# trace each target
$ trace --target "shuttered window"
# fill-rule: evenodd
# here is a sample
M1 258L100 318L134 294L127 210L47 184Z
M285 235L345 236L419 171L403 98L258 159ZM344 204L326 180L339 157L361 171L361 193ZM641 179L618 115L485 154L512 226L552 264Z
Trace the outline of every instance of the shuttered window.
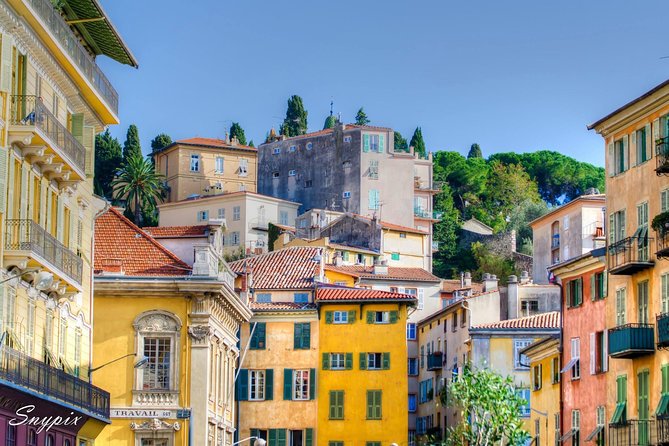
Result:
M263 322L253 323L252 327L255 327L255 329L252 328L253 332L251 339L250 345L250 349L255 350L264 350L266 347L266 324Z
M310 323L294 323L294 349L310 349Z
M382 390L367 390L367 403L366 418L369 420L382 420Z
M334 390L329 392L329 419L334 420L344 420L344 390Z

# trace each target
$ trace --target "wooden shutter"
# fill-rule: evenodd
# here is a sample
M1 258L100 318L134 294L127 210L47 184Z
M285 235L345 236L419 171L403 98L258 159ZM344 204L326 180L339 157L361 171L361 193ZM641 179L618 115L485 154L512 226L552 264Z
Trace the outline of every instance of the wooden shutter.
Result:
M329 364L330 354L328 353L322 353L322 369L324 370L328 370L329 368Z
M61 242L63 242L64 238L64 204L62 195L59 194L57 197L57 213L56 220L57 218L56 224L57 222L56 238Z
M84 114L82 113L71 114L71 133L83 146L84 142Z
M292 389L293 373L293 369L284 369L284 387L283 396L284 400L292 400Z
M286 429L277 429L277 446L286 446Z
M374 417L374 395L373 391L367 391L367 405L366 418L369 419L373 419Z
M608 370L608 329L605 329L603 334L602 345L602 351L603 349L602 358L602 362L601 366L602 368L602 372L607 372Z
M0 147L0 213L5 214L6 212L6 201L8 170L7 168L8 164L8 152L6 148Z
M628 170L630 167L630 152L629 141L629 137L630 136L626 135L622 137L623 149L623 153L625 158L624 163L625 170Z
M367 311L366 314L366 319L368 324L372 324L374 321L374 312L370 311Z
M596 273L592 273L591 275L590 286L591 301L595 301L596 297Z
M86 149L85 154L84 167L85 165L85 173L87 177L92 178L94 174L95 155L95 128L92 126L84 126L83 129L82 139L83 139L82 143Z
M309 397L310 401L315 399L315 395L316 373L316 369L312 368L311 370L310 368L309 379Z
M615 175L615 154L614 152L615 146L614 142L612 142L608 144L608 151L606 163L607 171L608 175L611 177Z
M337 392L335 391L330 391L329 394L329 418L332 419L336 419L336 414Z
M368 134L364 134L363 137L363 152L369 152L370 148L370 135Z
M380 153L384 153L385 149L385 136L386 135L382 134L380 135L379 136L379 141L378 152Z
M248 401L248 369L240 369L239 374L237 378L236 384L237 390L237 401Z
M352 324L355 323L356 313L356 311L355 310L352 310L348 311L348 324Z
M564 289L566 304L567 308L571 307L571 281L565 284Z
M384 370L389 370L390 368L390 353L388 352L384 352L382 356L382 365Z
M332 324L333 318L333 312L331 311L326 311L325 314L325 323L328 324Z
M366 352L362 352L360 353L359 354L359 366L360 370L366 370L367 353Z
M6 215L6 219L11 219L16 218L15 213L14 205L15 173L15 163L14 158L10 151L8 154L7 163L7 192Z
M602 297L607 297L608 295L608 271L604 270L602 274L603 274L602 281L603 281L602 290Z
M300 323L295 323L294 326L294 349L302 349L302 324Z
M390 311L389 318L390 323L393 324L397 323L399 318L399 312L397 311Z
M636 130L630 134L629 139L630 143L629 152L630 156L633 152L635 155L639 152L635 149L637 148L637 143L636 139L637 134ZM640 164L641 160L640 156L636 156L635 163L635 165Z
M265 372L265 400L273 400L273 369L266 369Z
M646 154L646 159L650 160L651 159L653 155L652 150L653 145L651 137L651 126L650 124L646 124L644 128L645 136L645 145L644 149Z
M28 190L28 184L29 168L28 163L24 161L21 166L20 194L20 216L19 218L23 220L28 218L27 215L27 205L29 200L27 196Z
M381 419L382 415L382 392L383 391L379 390L378 391L374 391L373 396L374 394L374 415L376 419Z
M43 227L48 227L47 225L48 189L48 185L46 179L42 178L40 181L40 205L39 224Z
M313 429L311 428L306 428L305 433L305 446L313 446Z
M353 354L351 353L346 353L345 356L345 369L347 370L351 370L353 366Z
M12 36L8 34L3 34L1 38L0 71L0 90L8 93L11 92L12 82L12 64L13 56L12 52L13 40Z
M278 446L277 443L277 430L275 429L269 429L268 436L268 440L269 446Z
M592 332L594 333L590 333L590 374L592 375L596 374L596 333Z

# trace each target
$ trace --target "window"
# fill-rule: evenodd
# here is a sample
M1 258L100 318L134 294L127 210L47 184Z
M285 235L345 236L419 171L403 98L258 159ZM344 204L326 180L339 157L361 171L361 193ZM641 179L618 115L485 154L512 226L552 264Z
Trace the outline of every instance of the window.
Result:
M371 370L379 370L383 369L383 353L367 353L367 364L366 369Z
M605 372L607 369L607 358L605 334L603 331L590 333L590 373L595 374Z
M379 164L378 160L370 160L369 171L369 178L374 180L378 179L379 175Z
M411 376L417 376L418 374L418 362L417 358L408 358L408 375Z
M329 419L334 420L344 420L344 390L333 390L329 392L330 405L329 403Z
M592 284L591 289L591 299L595 301L604 299L607 294L607 282L606 271L594 273L591 277Z
M279 147L275 147L273 150L273 154L276 155L280 154L281 152L281 148Z
M348 324L348 311L334 311L333 314L333 323L338 324Z
M416 340L416 324L414 323L407 323L407 340Z
M425 347L424 345L420 347L420 368L422 369L424 368L425 356ZM444 325L445 327L445 324Z
M294 349L310 349L310 323L309 322L305 323L294 323Z
M598 433L597 433L595 442L596 446L605 446L605 430L606 423L605 406L598 406L596 410L596 425L598 429Z
M633 236L637 241L637 253L639 261L648 261L649 252L648 249L648 202L644 202L637 206L637 229Z
M664 314L669 313L669 273L661 274L661 313Z
M669 189L666 189L661 191L661 198L660 202L661 208L661 212L664 212L669 211Z
M239 206L234 206L233 209L233 221L239 221L241 217L241 207Z
M415 412L417 407L417 403L416 394L409 394L408 397L408 411L411 412Z
M305 180L305 188L309 188L313 187L313 180Z
M254 401L260 401L265 399L265 370L249 370L249 400Z
M239 231L234 231L230 233L230 244L234 246L239 245L240 239L240 235Z
M405 233L400 233L399 236L399 238L403 238L406 239L407 234Z
M171 342L171 338L153 337L146 337L144 340L144 357L148 360L147 364L143 369L143 390L161 390L170 389L170 368Z
M626 288L621 288L616 290L616 325L619 326L624 325L626 322Z
M565 292L566 290L567 307L576 307L580 306L583 302L583 281L582 276L578 278L567 282Z
M516 394L526 402L520 407L520 417L529 417L531 413L530 404L530 389L516 389Z
M27 441L27 446L37 446L37 435L35 430L34 429L30 429L28 430Z
M291 176L296 176L296 171L295 169L291 169L290 171L289 169L288 175Z
M204 222L208 221L208 211L206 210L202 210L197 212L197 218L198 222Z
M192 154L190 160L190 171L193 172L198 172L200 169L200 156L196 154Z
M457 331L458 319L458 312L456 311L452 313L452 331L455 332Z
M224 173L224 158L222 157L216 157L215 160L215 173L221 174Z
M244 158L240 158L242 159L239 159L239 176L246 176L248 173L248 159Z
M559 359L558 357L554 357L551 362L551 380L552 384L556 384L559 383L560 379L560 366Z
M612 424L624 424L627 420L626 404L627 400L627 375L621 375L616 378L616 391L617 397L616 402L616 406L610 422Z
M296 147L297 146L293 145L289 147L289 152L292 153L296 151Z
M48 433L45 442L45 446L55 446L55 439L54 435Z
M533 366L532 371L532 383L533 385L532 390L537 391L541 389L542 387L542 365L541 364Z
M522 301L521 302L521 314L524 316L530 316L538 313L539 309L539 304L538 300L524 300Z
M293 377L294 377L293 384L293 400L308 400L310 394L309 390L310 370L295 370Z
M312 150L313 148L313 144L312 142L308 142L306 145L306 149L308 150Z
M609 219L609 245L613 244L624 239L625 237L626 214L626 210L621 210L614 213L610 214Z
M637 322L640 324L649 324L649 286L648 288L649 283L648 280L637 283L637 303L638 315Z
M346 143L350 143L352 139L351 136L346 136L343 138L343 142Z
M329 370L346 370L345 356L347 356L343 353L330 353L330 358Z
M572 440L572 446L580 446L580 410L572 410L572 424L571 428L573 433Z
M636 164L638 165L644 163L650 159L650 152L649 148L647 131L647 127L643 127L632 134L633 143L636 147Z
M349 191L344 191L342 196L343 196L344 199L349 199L351 196L351 192Z
M369 194L368 201L368 208L371 210L378 210L380 206L380 195L379 190L375 189L370 189L368 193Z
M400 260L400 253L398 252L394 252L392 253L391 254L391 260L398 261Z
M266 347L266 325L263 321L252 324L253 334L252 334L249 348L252 350L264 350Z
M529 339L523 339L521 340L514 340L514 348L513 352L514 362L514 369L529 369L529 361L527 357L518 353L533 342Z
M367 414L366 418L369 420L382 420L382 390L367 390Z
M390 323L390 313L392 312L386 311L376 311L372 312L368 312L368 314L372 313L373 317L373 323L378 324L385 324Z
M277 179L281 176L280 175L278 171L274 171L272 174L272 177L276 179Z
M16 446L17 436L17 427L8 423L7 426L5 445L8 446ZM52 439L52 445L53 443L53 437L51 437Z
M419 405L424 403L432 400L434 395L433 394L433 378L428 379L424 380L419 383Z
M573 364L571 368L571 380L580 379L580 338L572 338L570 344L571 353L571 357L570 364Z
M288 225L288 212L286 211L280 211L279 214L279 224L284 225Z
M256 297L255 301L259 303L270 303L271 301L271 293L259 293L255 295L257 296Z
M294 293L294 302L297 303L308 303L309 299L309 293Z
M225 217L225 208L219 208L217 211L217 215L218 219L224 219Z
M613 174L616 175L621 173L627 170L629 165L629 155L628 151L627 136L614 142L613 164Z

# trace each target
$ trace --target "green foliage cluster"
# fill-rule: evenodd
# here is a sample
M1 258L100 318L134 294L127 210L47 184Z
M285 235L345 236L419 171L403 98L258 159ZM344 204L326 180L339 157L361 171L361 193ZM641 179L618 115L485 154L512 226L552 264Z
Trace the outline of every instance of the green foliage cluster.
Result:
M414 153L418 155L421 158L427 158L427 151L425 143L423 137L421 127L417 127L414 132L412 137L410 141L410 146L414 147Z
M151 161L140 155L135 154L123 162L122 166L116 169L114 178L111 182L114 200L123 201L127 204L127 216L139 226L146 226L155 224L155 213L158 202L164 200L165 190L163 183L164 177L157 173Z
M397 152L409 152L409 146L407 140L403 137L399 131L394 131L394 151Z
M229 133L230 140L236 138L241 145L247 145L247 142L244 130L238 122L233 122L230 128Z
M142 156L141 144L140 142L138 129L135 124L131 124L127 130L126 139L123 146L123 156L124 162L131 158L135 156Z
M104 197L110 200L112 199L112 190L111 183L114 177L115 171L121 165L123 158L121 145L117 139L111 135L108 129L103 133L97 134L95 138L95 160L94 183L94 190L97 195Z
M361 107L358 111L356 115L355 122L356 125L366 125L370 123L370 121L367 116L363 109L363 107Z
M307 118L308 112L305 110L301 96L293 95L288 99L286 116L280 128L280 134L284 135L287 137L292 137L306 134L307 130Z

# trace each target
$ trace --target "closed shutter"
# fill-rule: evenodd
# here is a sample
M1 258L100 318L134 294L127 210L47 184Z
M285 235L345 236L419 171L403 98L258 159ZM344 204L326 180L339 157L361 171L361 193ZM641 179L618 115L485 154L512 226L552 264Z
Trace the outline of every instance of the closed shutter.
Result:
M6 219L11 219L16 218L14 214L15 214L14 206L15 164L14 158L9 151L7 161L7 192L6 215Z
M52 193L51 189L47 187L46 200L46 215L45 228L47 232L51 232L52 227L53 203L52 196L51 198Z
M325 323L328 324L332 324L333 318L333 312L331 311L326 311L325 314Z
M383 369L385 370L389 370L390 368L390 353L388 352L384 352L383 355L382 361Z
M12 36L4 33L1 38L0 71L0 91L9 92L11 91L12 81L12 62L13 56L12 52L13 40Z
M316 373L316 369L312 368L311 370L310 368L309 381L309 396L310 400L314 400L315 398Z
M380 390L374 392L374 416L377 420L382 418L382 391Z
M294 326L294 349L302 349L302 327L303 327L301 323L295 323Z
M353 354L351 353L346 353L345 356L345 369L347 370L351 370L353 366Z
M590 293L591 301L595 301L596 297L596 273L592 273L591 276L590 285Z
M571 282L567 282L564 288L565 297L566 303L567 308L571 307Z
M48 185L46 179L42 178L40 182L40 208L39 223L43 228L48 226L47 225L48 189Z
M20 196L20 216L19 218L23 220L27 219L27 206L29 200L27 196L28 190L28 184L29 168L27 163L23 162L21 166Z
M380 153L384 153L385 149L385 136L386 135L382 134L380 135L379 136L379 141L378 152Z
M329 418L332 419L336 419L336 412L337 392L335 391L330 391L329 394Z
M85 168L85 173L87 177L92 178L94 174L95 150L95 128L92 126L83 126L83 139L82 143L86 149L85 154L84 164Z
M293 369L284 369L284 379L283 400L292 400L292 389L293 373Z
M277 430L275 429L269 429L268 436L268 440L269 446L278 446L277 443Z
M240 369L237 379L236 383L237 395L237 401L248 401L248 369Z
M273 400L273 369L267 369L265 372L265 400Z
M368 324L372 324L374 321L374 312L370 311L367 311L366 315L366 319Z
M330 354L328 353L322 353L322 369L324 370L328 370L329 368L329 362Z
M622 139L623 148L624 164L624 170L628 170L630 167L630 156L629 139L628 135L624 135Z
M27 197L26 195L27 217L29 219L33 219L35 214L34 205L35 207L34 192L34 181L33 174L29 168L27 178L28 184Z
M365 134L363 136L363 152L369 152L370 148L370 136L371 135Z
M313 446L313 429L311 428L306 428L305 433L305 446Z
M5 214L6 210L7 177L8 153L7 149L0 147L0 213Z
M602 372L607 372L608 370L608 329L605 329L603 334L602 347L603 352L602 353Z
M596 373L596 333L590 333L590 374L593 375Z
M638 132L634 131L630 134L629 138L630 144L629 151L628 153L636 155L635 164L640 164L641 162L641 158L642 157L638 156L638 151L636 150L637 146L637 133Z
M83 146L84 142L84 114L82 113L71 114L71 133Z
M615 242L616 241L615 236L616 236L615 229L615 218L613 213L612 212L609 216L609 238L608 243L611 244Z
M608 144L608 153L606 165L608 174L611 177L615 175L615 155L614 150L615 146L614 142L612 142Z
M354 310L350 310L348 313L348 318L347 320L348 324L353 324L355 321L356 315L356 311Z
M399 312L397 311L390 311L389 318L390 323L393 324L397 323L399 318Z
M277 446L286 446L286 429L277 429Z
M58 194L57 199L57 223L56 238L62 243L64 239L64 226L63 222L64 218L64 204L62 196Z
M362 352L360 353L359 354L359 366L360 370L366 370L367 366L366 368L367 353L366 352Z

